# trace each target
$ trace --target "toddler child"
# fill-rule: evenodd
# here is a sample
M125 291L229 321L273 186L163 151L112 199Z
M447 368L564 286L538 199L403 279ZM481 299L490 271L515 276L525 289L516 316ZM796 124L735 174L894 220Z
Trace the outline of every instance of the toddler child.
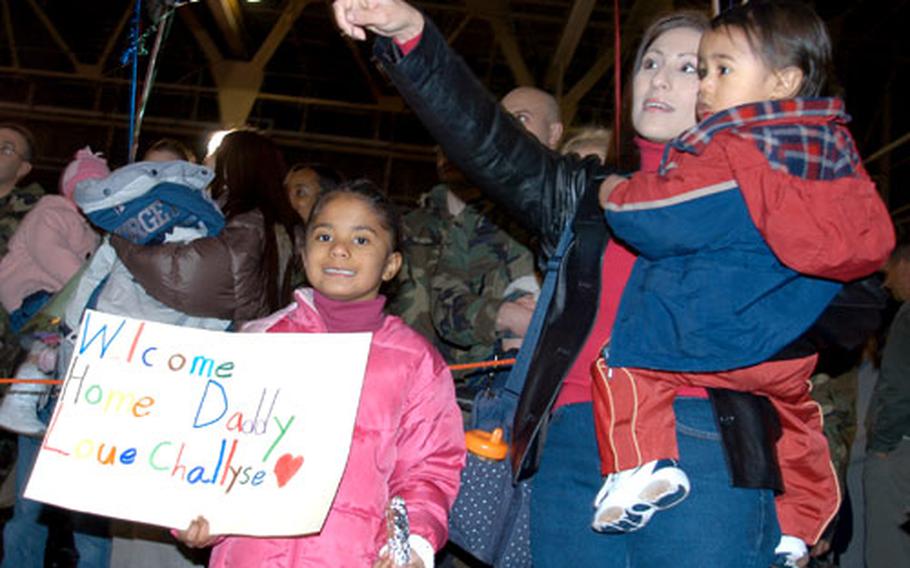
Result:
M457 493L465 457L464 434L460 412L456 404L452 378L442 358L427 341L398 318L382 313L386 298L378 293L381 285L395 277L403 259L397 249L399 225L392 205L370 181L353 181L320 194L310 215L302 257L310 288L297 289L294 303L271 316L248 323L243 330L272 333L293 332L298 333L373 332L372 340L347 465L323 529L318 534L274 539L237 536L210 538L205 518L201 516L177 536L191 547L215 543L209 566L392 566L392 561L383 549L387 536L385 514L387 504L394 495L404 498L410 519L411 567L432 567L434 554L446 541L448 512Z
M678 465L672 402L680 385L739 389L769 396L777 411L784 432L777 446L785 491L776 501L782 537L777 560L792 564L814 543L838 509L840 495L823 434L820 409L809 397L809 378L817 359L814 354L777 355L811 326L845 282L874 272L886 260L894 238L888 214L864 168L848 130L841 100L818 97L830 59L830 41L821 19L801 3L754 0L715 17L699 44L699 123L670 143L658 173L638 173L627 182L611 177L604 185L606 216L612 231L640 254L623 296L610 342L594 369L594 401L602 470L608 476L595 501L594 529L606 532L629 532L642 527L656 511L679 503L689 492L688 480Z
M45 195L24 218L9 243L9 250L0 263L0 302L10 315L11 328L18 333L29 319L39 311L49 299L69 281L98 246L99 237L80 212L73 199L73 193L78 183L86 180L103 178L110 173L106 161L87 147L78 151L59 179L59 195ZM17 383L8 390L0 407L0 427L24 435L41 436L45 426L36 416L39 397L48 390L47 384ZM26 339L31 343L25 362L17 369L16 377L28 379L48 378L54 366L56 337L52 334L37 334Z

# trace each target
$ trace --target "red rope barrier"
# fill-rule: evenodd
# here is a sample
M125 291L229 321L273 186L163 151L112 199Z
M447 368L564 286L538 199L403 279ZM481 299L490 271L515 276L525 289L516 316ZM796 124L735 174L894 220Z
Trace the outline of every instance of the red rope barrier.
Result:
M450 371L461 371L510 366L515 364L516 358L509 358L507 359L492 360L470 363L449 365ZM31 384L47 384L54 385L63 383L63 380L49 379L33 379L11 378L0 378L0 384L12 384L16 383Z
M504 359L485 361L472 363L449 365L449 369L452 371L458 371L471 370L504 366L511 366L516 362L516 358L510 358L508 359Z

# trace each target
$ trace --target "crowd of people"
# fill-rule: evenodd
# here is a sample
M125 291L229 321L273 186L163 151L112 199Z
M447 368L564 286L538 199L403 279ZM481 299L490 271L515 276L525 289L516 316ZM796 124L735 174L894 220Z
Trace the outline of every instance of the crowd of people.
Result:
M115 168L89 147L76 151L54 194L25 184L38 147L26 126L0 123L0 375L57 378L71 355L72 332L86 307L137 318L218 331L266 333L373 333L347 466L321 532L283 539L211 534L205 510L185 527L160 528L59 509L27 499L22 493L56 400L55 391L41 384L13 383L0 403L0 467L12 512L4 527L2 566L399 566L387 544L386 506L393 495L405 498L410 519L410 568L470 560L468 551L446 550L448 514L459 492L466 451L464 427L472 398L488 371L453 378L449 366L509 359L522 349L532 357L510 431L508 458L516 479L531 479L529 543L535 566L837 566L837 539L847 514L844 478L855 418L843 420L846 437L825 422L831 408L810 385L853 383L862 360L874 360L880 369L870 412L864 495L866 566L899 566L910 561L910 310L901 304L889 328L882 284L898 303L910 300L910 240L899 238L850 135L842 100L828 95L831 43L823 21L801 2L756 0L710 18L696 11L677 11L657 17L644 32L633 60L622 124L565 129L556 97L533 87L517 87L497 102L421 11L401 0L334 0L335 20L342 33L358 41L373 35L375 59L438 144L436 184L404 215L374 183L316 162L286 167L281 151L265 132L235 129L199 165L193 151L171 138L151 143L139 162ZM556 270L556 295L539 303L543 271ZM557 267L548 261L569 228L573 239ZM535 312L545 321L541 334L525 342ZM156 223L137 222L153 206Z

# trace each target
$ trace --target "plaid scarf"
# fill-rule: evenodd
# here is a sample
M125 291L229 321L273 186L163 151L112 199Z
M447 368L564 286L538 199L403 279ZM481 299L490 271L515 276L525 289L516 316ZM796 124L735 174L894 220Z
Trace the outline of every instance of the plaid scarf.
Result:
M670 148L680 152L699 155L718 133L730 131L741 137L753 140L757 147L767 158L771 167L805 179L832 179L852 175L862 170L861 160L851 135L844 125L851 119L844 111L843 100L835 98L794 98L790 99L746 104L714 114L683 133L669 144L660 168L662 174L672 167Z

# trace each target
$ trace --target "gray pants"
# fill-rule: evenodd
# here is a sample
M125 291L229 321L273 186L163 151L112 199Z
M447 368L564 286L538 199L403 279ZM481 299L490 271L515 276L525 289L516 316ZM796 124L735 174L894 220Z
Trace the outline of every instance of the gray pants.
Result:
M866 458L864 474L865 520L865 555L867 568L891 568L901 566L910 566L910 534L899 526L908 522L910 510L910 440L904 439L898 447L885 457L869 453Z

